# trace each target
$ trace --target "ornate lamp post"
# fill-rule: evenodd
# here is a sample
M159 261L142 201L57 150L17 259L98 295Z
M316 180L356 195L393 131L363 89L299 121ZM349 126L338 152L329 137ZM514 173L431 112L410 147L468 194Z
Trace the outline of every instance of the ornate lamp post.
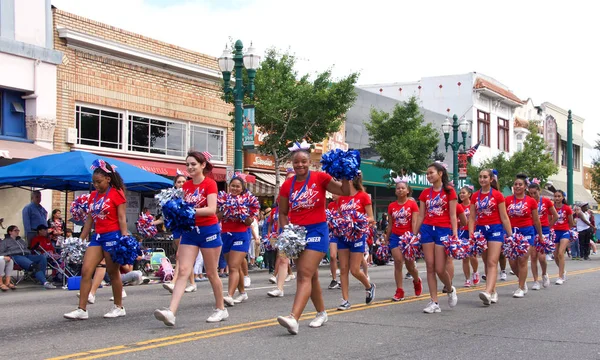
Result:
M233 96L235 112L234 135L234 146L235 150L234 163L234 171L243 171L243 153L242 138L243 116L243 100L246 93L253 99L254 93L254 79L260 63L260 57L256 52L255 48L251 45L243 55L243 44L241 40L237 40L235 44L235 51L233 52L226 47L222 55L218 59L218 65L223 75L225 96L227 103L230 92ZM245 66L248 76L248 86L244 86L243 81L243 69ZM230 87L231 73L235 68L235 84L233 88Z
M466 141L469 125L467 121L463 119L459 124L457 115L455 114L453 117L453 121L451 124L448 118L446 120L442 125L442 130L444 134L445 142L445 148L447 152L449 145L453 151L453 177L454 185L457 191L459 186L458 181L458 153L462 145L463 151L467 150L466 149ZM458 138L458 134L459 128L462 134L462 142L459 142ZM451 129L453 133L452 143L449 143L449 138Z

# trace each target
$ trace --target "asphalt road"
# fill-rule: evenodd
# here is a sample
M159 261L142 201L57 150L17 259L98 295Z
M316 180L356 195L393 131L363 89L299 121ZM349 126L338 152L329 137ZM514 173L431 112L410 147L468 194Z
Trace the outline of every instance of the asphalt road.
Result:
M198 283L198 292L185 295L177 317L177 325L171 329L154 319L152 313L155 308L168 306L170 295L159 285L145 285L126 288L128 297L124 300L127 317L103 320L102 316L110 307L110 289L100 289L95 305L89 305L90 319L86 321L66 321L61 314L74 309L77 303L76 292L63 290L43 290L37 287L25 287L13 292L0 293L0 358L17 359L141 358L146 359L195 358L210 359L401 359L492 359L501 357L511 359L600 359L600 334L596 301L600 296L600 255L588 262L567 261L568 279L565 285L529 292L524 299L512 299L511 294L516 288L516 277L510 275L507 282L499 282L499 304L484 308L477 296L479 288L463 289L460 262L455 262L457 273L455 284L459 290L459 305L451 311L444 297L440 297L442 313L430 315L421 313L428 300L426 292L419 298L408 297L404 302L393 303L389 300L395 290L392 265L370 268L370 277L377 285L376 301L369 306L364 306L364 292L357 280L351 279L351 310L342 312L334 310L341 298L341 290L328 290L328 268L321 267L321 282L330 319L321 329L308 328L308 320L300 321L300 334L294 337L276 323L275 316L289 314L295 289L295 281L286 283L284 298L268 298L265 293L273 288L265 272L253 273L249 301L229 309L230 319L219 324L209 324L204 321L211 313L213 299L209 283ZM314 318L314 309L309 301L305 314L306 319ZM412 295L412 282L405 280L407 295ZM553 281L558 269L552 264L549 271ZM419 270L424 272L424 264L420 263Z

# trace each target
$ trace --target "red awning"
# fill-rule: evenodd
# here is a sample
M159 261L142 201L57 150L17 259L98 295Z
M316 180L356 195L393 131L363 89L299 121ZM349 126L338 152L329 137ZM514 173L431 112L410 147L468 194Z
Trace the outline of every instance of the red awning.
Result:
M121 157L111 157L138 167L144 170L163 176L175 177L178 171L184 174L185 176L189 176L185 164L144 160ZM209 176L213 178L215 181L222 182L226 181L227 172L225 168L215 166Z

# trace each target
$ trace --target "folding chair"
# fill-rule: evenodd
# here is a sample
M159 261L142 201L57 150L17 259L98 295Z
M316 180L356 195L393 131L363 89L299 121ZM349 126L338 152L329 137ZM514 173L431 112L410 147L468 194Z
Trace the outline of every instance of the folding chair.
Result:
M25 270L21 267L15 262L14 261L13 269L14 273L13 277L12 277L15 284L16 285L18 285L21 281L26 280L32 280L33 282L33 278L31 277L31 273Z

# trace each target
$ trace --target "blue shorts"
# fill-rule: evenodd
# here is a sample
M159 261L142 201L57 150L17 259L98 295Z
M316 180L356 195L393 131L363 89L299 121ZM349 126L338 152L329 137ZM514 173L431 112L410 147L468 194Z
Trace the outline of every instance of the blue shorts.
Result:
M469 239L469 231L467 230L459 230L458 233L458 237L461 239Z
M307 244L305 249L316 251L324 253L327 253L329 246L329 231L327 222L320 223L308 225L304 225L306 232L306 236Z
M250 241L250 237L247 231L242 232L225 232L221 234L223 245L223 253L226 254L232 251L247 253L249 250Z
M453 234L452 233L452 229L448 228L430 225L422 224L420 230L421 238L420 242L423 244L435 243L437 245L443 246L442 240Z
M544 226L540 227L542 228L542 233L544 237L549 237L550 235L550 227L548 226ZM537 235L537 230L535 230L535 231Z
M196 246L200 248L214 248L219 247L223 245L221 238L221 231L219 223L213 225L196 227L196 231L192 230L183 234L181 240L180 245L191 245Z
M512 230L514 235L516 233L523 235L525 239L529 242L530 246L534 245L536 231L534 227L535 226L527 226L529 227L513 228Z
M389 239L389 247L390 251L400 246L400 241L401 243L400 237L399 235L392 233L391 232Z
M174 240L180 239L182 237L182 233L180 232L175 232L175 230L172 234Z
M330 245L332 243L337 244L341 241L343 241L343 240L336 236L331 236L330 234L329 241Z
M559 242L563 239L570 240L571 237L570 232L569 230L555 230L555 235L556 235L554 243L561 243Z
M491 225L477 225L476 230L483 234L487 241L504 242L505 231L504 230L502 224L493 224Z
M366 235L359 240L352 242L353 241L348 241L341 239L338 242L338 251L341 250L350 250L351 253L365 253Z
M119 231L107 232L109 233L97 234L88 244L88 246L101 246L104 252L108 252L119 243L119 240L121 236L121 232Z

